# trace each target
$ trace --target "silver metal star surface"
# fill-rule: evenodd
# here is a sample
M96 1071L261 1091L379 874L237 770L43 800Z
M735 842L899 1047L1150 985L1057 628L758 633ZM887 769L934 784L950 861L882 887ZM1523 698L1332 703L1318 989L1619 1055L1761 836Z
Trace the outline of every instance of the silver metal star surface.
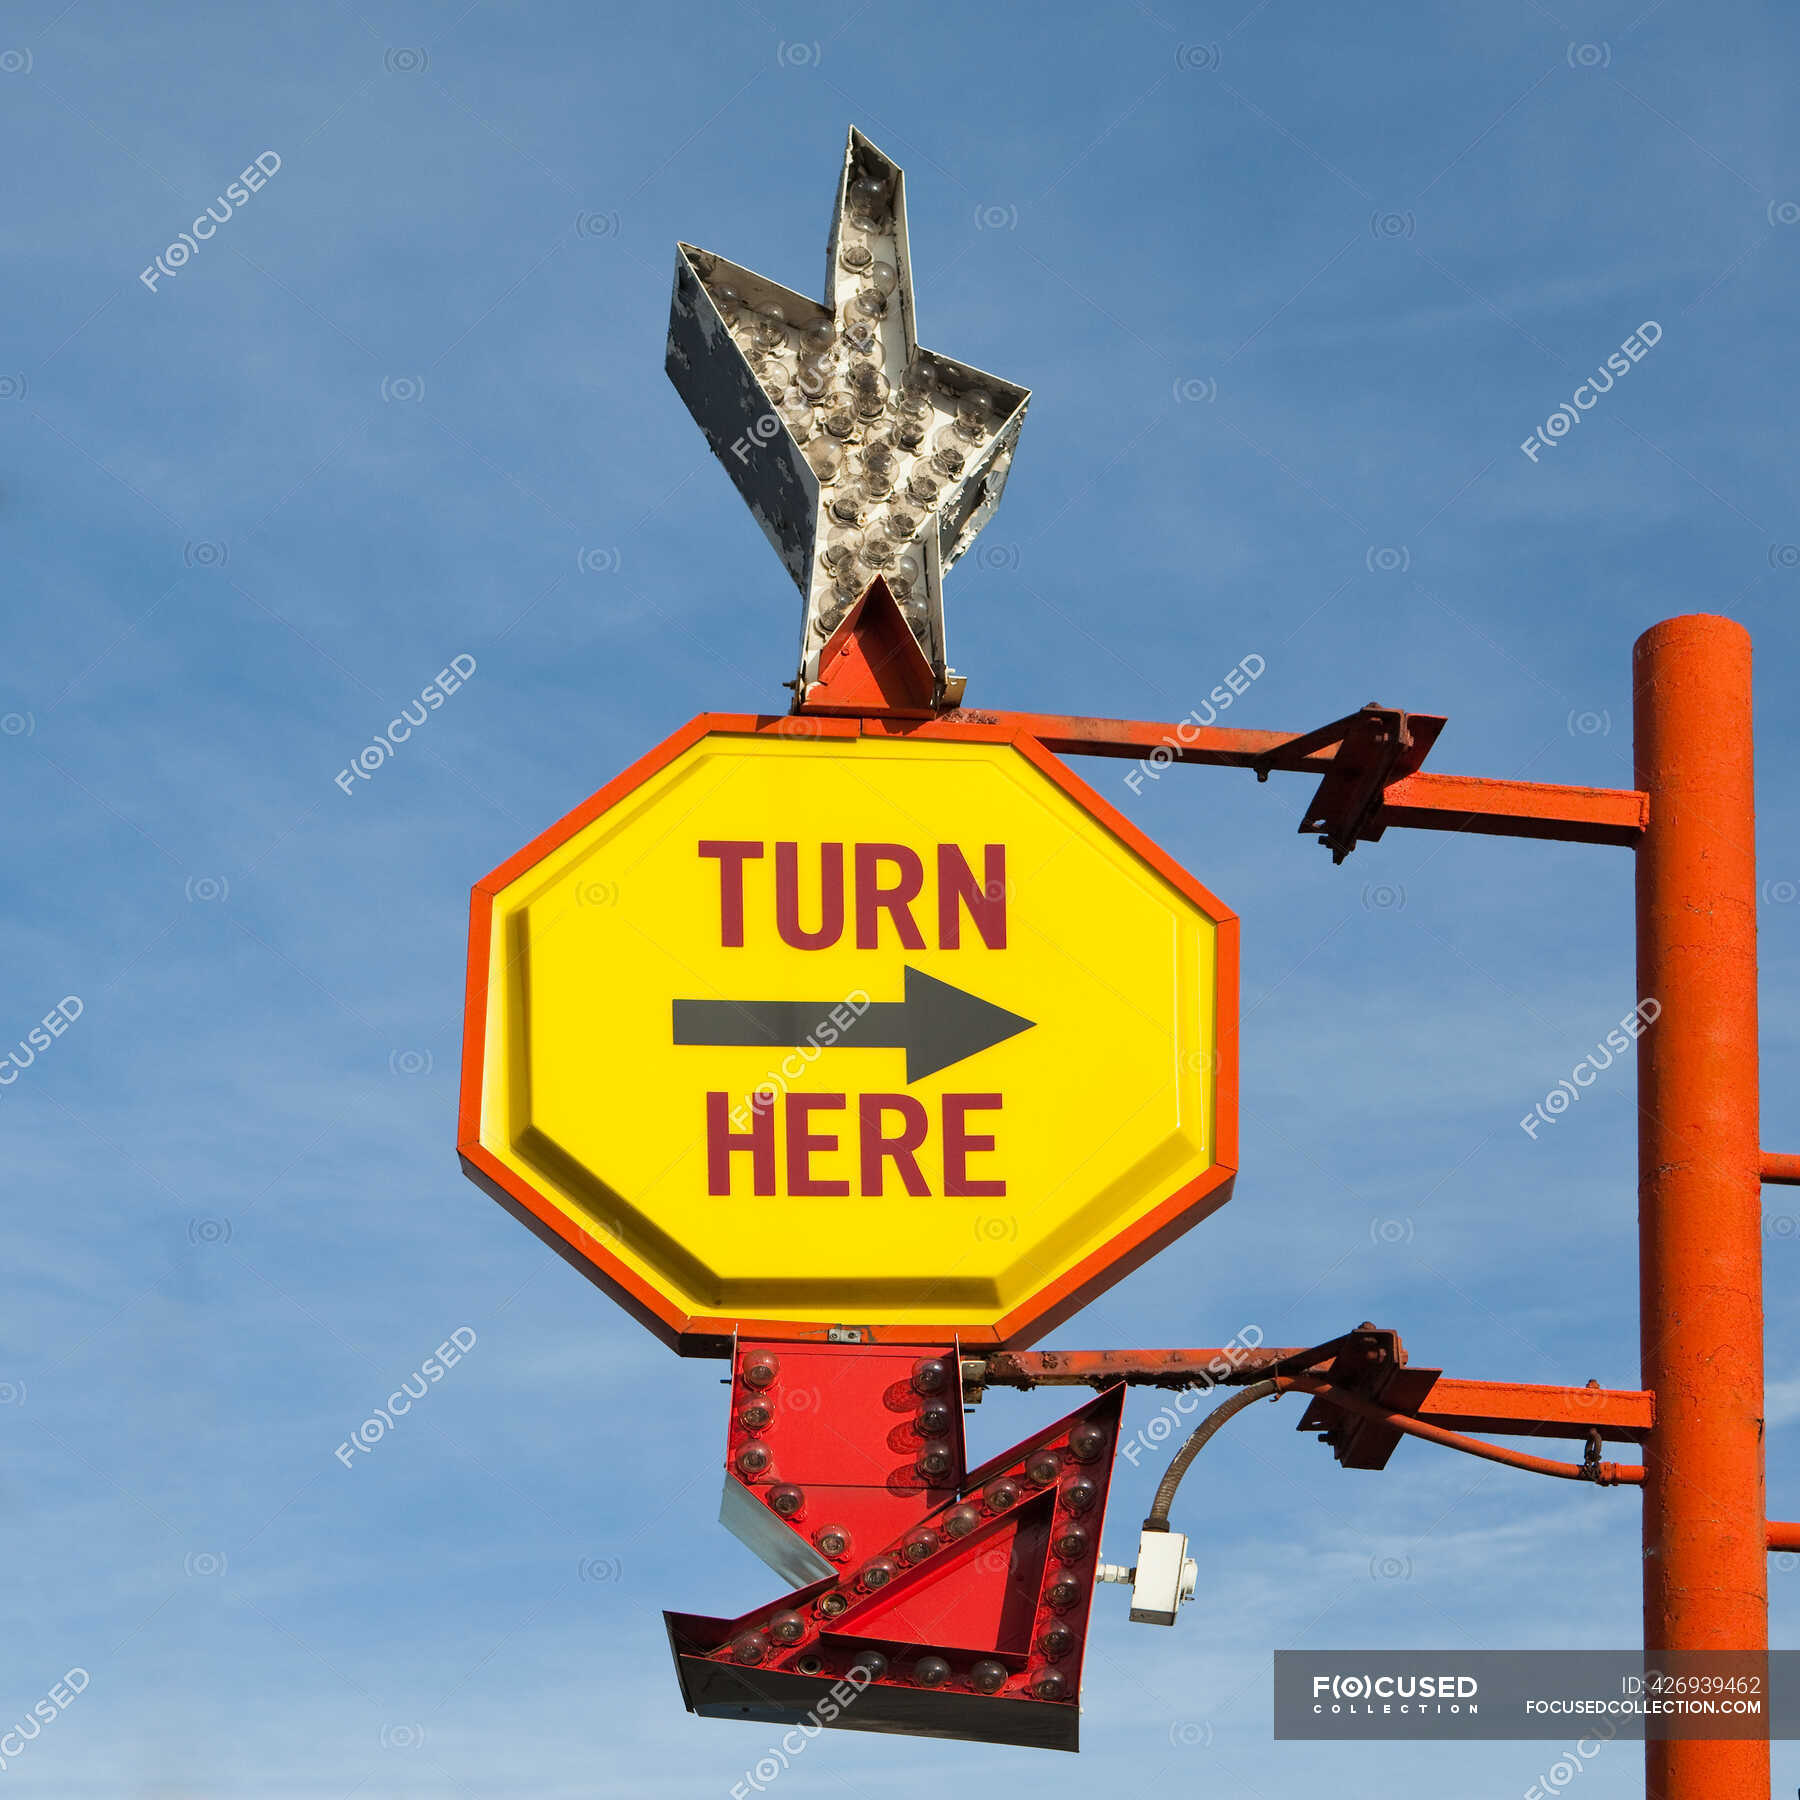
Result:
M955 680L946 658L941 577L967 549L998 505L1029 399L1028 390L918 346L902 170L852 127L833 213L824 302L815 301L710 252L678 244L666 370L805 599L796 698L818 677L820 650L875 575L884 576L935 673L941 701Z

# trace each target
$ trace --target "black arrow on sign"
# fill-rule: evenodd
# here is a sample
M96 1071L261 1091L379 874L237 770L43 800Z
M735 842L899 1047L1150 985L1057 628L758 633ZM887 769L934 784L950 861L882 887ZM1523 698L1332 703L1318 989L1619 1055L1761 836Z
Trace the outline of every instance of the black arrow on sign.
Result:
M1031 1028L1036 1023L910 967L905 968L903 1001L871 1004L838 1036L841 1047L905 1049L907 1083L911 1084ZM673 1001L673 1043L682 1046L792 1048L814 1039L847 1002L677 1000Z

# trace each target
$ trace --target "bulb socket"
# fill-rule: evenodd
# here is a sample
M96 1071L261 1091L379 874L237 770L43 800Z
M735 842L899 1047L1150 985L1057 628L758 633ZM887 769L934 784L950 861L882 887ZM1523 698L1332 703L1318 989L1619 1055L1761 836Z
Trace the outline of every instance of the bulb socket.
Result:
M945 1402L932 1402L920 1408L913 1425L919 1436L930 1438L948 1436L954 1424L954 1412Z
M950 1379L949 1369L944 1361L938 1358L926 1358L915 1363L911 1377L911 1386L916 1393L926 1396L936 1395L948 1391Z
M941 1541L936 1532L926 1527L920 1527L909 1533L902 1541L900 1552L901 1559L909 1566L915 1566L923 1561L940 1547Z
M889 1584L898 1572L896 1564L889 1558L879 1557L872 1560L861 1569L858 1578L858 1586L867 1593L875 1592Z
M1071 1431L1068 1442L1069 1455L1077 1462L1087 1464L1098 1462L1108 1447L1109 1435L1103 1427L1090 1421L1079 1424Z
M926 1445L915 1460L915 1472L925 1481L938 1481L949 1475L954 1469L955 1455L947 1443L933 1443Z
M952 1539L961 1539L974 1531L981 1519L981 1512L978 1506L965 1502L954 1507L943 1517L942 1526L945 1535Z

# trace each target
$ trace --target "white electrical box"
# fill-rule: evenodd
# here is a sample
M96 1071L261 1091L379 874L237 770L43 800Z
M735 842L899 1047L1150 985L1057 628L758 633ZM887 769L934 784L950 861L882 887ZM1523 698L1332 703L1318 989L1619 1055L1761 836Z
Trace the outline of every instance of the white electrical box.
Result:
M1197 1564L1187 1556L1188 1539L1184 1533L1145 1530L1141 1536L1130 1613L1131 1621L1173 1626L1179 1606L1193 1597L1197 1578Z

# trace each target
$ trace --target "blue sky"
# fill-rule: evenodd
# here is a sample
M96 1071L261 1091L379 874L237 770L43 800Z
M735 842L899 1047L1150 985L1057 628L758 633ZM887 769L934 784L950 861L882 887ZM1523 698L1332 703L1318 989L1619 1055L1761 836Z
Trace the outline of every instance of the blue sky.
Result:
M92 1684L0 1777L13 1792L60 1796L725 1795L768 1735L680 1712L659 1609L735 1612L768 1596L770 1576L714 1523L724 1419L714 1365L677 1361L459 1177L452 1123L468 886L696 710L778 708L793 661L793 590L661 373L673 241L686 238L814 292L846 125L906 165L922 340L1035 391L1005 506L946 587L952 653L974 704L1177 719L1250 652L1267 661L1240 722L1298 731L1373 699L1450 716L1434 767L1603 785L1629 780L1629 645L1658 617L1717 609L1756 635L1761 713L1765 1141L1797 1149L1795 688L1800 529L1787 468L1800 175L1792 112L1800 36L1790 10L1742 3L1060 5L316 6L282 9L27 0L0 45L10 278L0 356L0 509L15 600L0 684L0 781L10 822L5 1045L71 994L82 1015L0 1098L13 1204L0 1368L8 1574L0 1713L10 1720L77 1664ZM1055 1334L1064 1346L1319 1340L1370 1317L1457 1375L1636 1385L1633 1095L1623 1069L1533 1142L1516 1121L1634 1002L1626 853L1393 833L1339 867L1295 832L1306 782L1179 770L1132 796L1116 763L1083 771L1244 918L1244 1170L1230 1206ZM922 1779L1139 1795L1518 1796L1559 1747L1271 1744L1268 1661L1274 1647L1626 1645L1637 1632L1637 1501L1405 1446L1382 1476L1341 1472L1283 1408L1240 1420L1184 1488L1202 1591L1173 1632L1133 1626L1101 1595L1086 1675L1086 1760L832 1733L782 1779L791 1796L911 1794ZM1774 1189L1768 1254L1771 1510L1800 1511L1800 1238ZM347 1470L332 1449L460 1327L476 1342L397 1432ZM346 795L332 778L457 655L477 670L397 756ZM1518 446L1645 320L1663 337L1575 431L1531 461ZM266 151L280 166L173 276L139 280L206 203ZM998 1394L969 1423L978 1455L1013 1442L1055 1402ZM1158 1470L1120 1470L1107 1553L1121 1557ZM1584 1797L1638 1792L1639 1752L1619 1745L1583 1770ZM1771 1567L1776 1643L1800 1630L1800 1563Z

